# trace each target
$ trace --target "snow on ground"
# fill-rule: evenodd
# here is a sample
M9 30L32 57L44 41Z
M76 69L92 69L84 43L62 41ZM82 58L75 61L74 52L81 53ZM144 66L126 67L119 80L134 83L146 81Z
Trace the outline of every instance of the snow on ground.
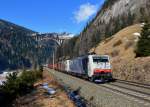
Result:
M132 34L135 36L141 37L140 36L142 35L140 33L136 32Z
M135 38L135 40L133 41L138 42L139 41L139 37L141 37L141 34L137 32L133 33L133 34Z
M0 75L0 85L2 85L5 80L6 82L6 78Z
M139 26L144 27L145 23L141 23L141 25Z
M8 72L2 72L4 73L0 74L0 85L2 85L5 80L6 82L6 77L8 74Z

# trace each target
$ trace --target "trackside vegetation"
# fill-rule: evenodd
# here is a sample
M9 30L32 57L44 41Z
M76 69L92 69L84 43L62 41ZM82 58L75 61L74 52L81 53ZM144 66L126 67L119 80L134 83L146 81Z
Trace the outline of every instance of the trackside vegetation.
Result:
M39 80L40 79L42 79L42 75L43 69L41 66L40 69L36 71L23 71L19 76L19 74L15 72L11 74L10 74L6 77L7 81L5 82L4 83L1 87L0 85L0 93L1 95L0 100L0 104L5 106L9 104L11 104L11 102L17 98L17 97L22 96L26 94L31 92L34 88L33 86L35 82Z
M137 48L135 52L136 52L137 57L143 57L150 56L150 23L146 23L148 24L144 24L146 25L144 26L142 31L141 36L139 39L138 43L137 44Z

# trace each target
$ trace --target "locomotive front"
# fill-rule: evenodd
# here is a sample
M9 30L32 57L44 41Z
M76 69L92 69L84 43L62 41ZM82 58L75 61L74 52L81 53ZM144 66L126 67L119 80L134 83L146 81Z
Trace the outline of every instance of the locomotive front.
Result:
M89 67L89 74L92 80L95 80L108 81L112 80L112 72L111 68L110 59L108 55L102 55L104 56L98 55L92 55L89 57L90 61L89 64L90 62Z

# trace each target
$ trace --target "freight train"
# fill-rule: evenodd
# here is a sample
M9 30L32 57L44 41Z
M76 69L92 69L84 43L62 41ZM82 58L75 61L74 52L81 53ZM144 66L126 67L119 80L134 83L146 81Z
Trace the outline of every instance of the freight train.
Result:
M95 55L89 55L78 57L74 59L70 60L66 60L58 62L59 63L52 65L54 64L49 64L48 66L49 68L53 68L59 71L67 73L72 75L79 76L83 78L87 78L91 81L102 81L100 82L111 81L113 79L112 74L111 66L110 61L110 59L108 55L97 55L93 54Z

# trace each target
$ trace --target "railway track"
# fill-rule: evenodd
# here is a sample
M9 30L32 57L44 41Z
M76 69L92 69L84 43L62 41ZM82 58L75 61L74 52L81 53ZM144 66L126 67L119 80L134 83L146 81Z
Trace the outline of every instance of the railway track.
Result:
M136 89L132 89L132 88L119 85L117 85L113 83L114 84L102 84L101 86L106 88L113 92L117 93L115 94L120 94L129 98L130 99L135 100L133 101L138 101L138 102L143 104L146 105L150 105L150 93L141 91Z
M101 86L105 88L106 88L114 93L124 95L122 96L128 97L128 98L138 102L141 103L146 106L150 106L150 85L144 84L133 82L121 80L117 80L117 81L104 84L100 84L99 86ZM87 81L92 83L94 82L89 81L86 79L83 80ZM96 85L98 85L97 82ZM78 78L80 78L79 76Z
M132 82L120 80L116 80L115 82L112 82L104 84L99 84L95 83L96 87L98 88L102 88L107 90L113 93L124 96L125 97L131 101L134 101L139 103L147 107L147 106L149 107L150 105L150 85L143 84L139 83ZM73 77L74 77L74 76L64 73L62 73L67 75ZM95 84L91 82L84 79L86 81L89 83ZM82 79L78 77L77 77L75 78ZM94 87L90 86L88 86L92 88Z
M145 84L134 82L122 80L117 79L116 82L124 84L127 84L135 86L144 88L149 89L150 89L150 84Z
M114 82L112 82L104 84L100 84L100 86L101 86L113 92L113 93L120 94L126 97L128 97L128 98L140 103L146 106L150 106L150 85L146 84L138 83L129 81L121 80L117 80ZM84 79L87 81L89 80Z
M129 98L139 102L140 103L141 103L147 106L147 105L150 106L150 85L146 84L138 83L129 81L121 80L116 80L115 82L105 83L107 84L103 84L99 85L110 90L111 91L116 93L119 94L123 95Z
M111 82L107 84L102 84L100 85L118 94L121 94L127 97L129 97L129 98L139 102L139 103L143 103L145 105L149 105L150 107L150 86L145 84L138 83L132 82L122 80L118 80L115 82Z

